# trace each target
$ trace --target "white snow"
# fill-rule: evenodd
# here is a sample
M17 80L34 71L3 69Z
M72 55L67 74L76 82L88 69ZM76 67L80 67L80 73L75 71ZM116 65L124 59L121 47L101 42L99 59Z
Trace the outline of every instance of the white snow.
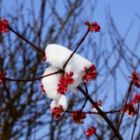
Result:
M57 100L53 100L51 103L50 108L52 111L55 107L59 107L61 105L64 111L66 110L68 106L68 102L66 96L65 95L61 95L59 99Z
M51 44L47 45L45 52L47 58L46 61L51 64L51 65L60 69L63 69L63 66L69 57L72 53L72 51L65 47L61 45L54 44ZM73 86L76 87L82 82L82 77L84 73L84 67L85 67L89 68L92 64L92 63L83 57L77 54L74 54L66 66L65 71L68 72L72 72L74 73L73 77L75 81Z
M64 111L66 110L68 106L68 102L66 96L65 95L61 95L61 96L58 102L58 105L61 105L63 107Z
M57 86L59 81L60 75L61 74L55 74L50 76L49 76L42 79L42 83L44 87L45 92L48 98L56 100L60 97L60 94L57 93ZM52 73L58 71L58 69L50 66L51 67L46 68L46 69L43 75L48 75L46 74Z

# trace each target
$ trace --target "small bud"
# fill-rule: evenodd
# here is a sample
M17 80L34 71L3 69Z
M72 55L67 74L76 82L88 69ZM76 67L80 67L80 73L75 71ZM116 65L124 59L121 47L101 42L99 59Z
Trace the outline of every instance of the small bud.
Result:
M93 127L88 128L85 133L86 136L89 137L92 135L96 134L96 128L92 126Z
M7 20L5 19L0 19L0 32L6 33L7 31L8 33L8 28L9 24Z
M138 88L140 88L140 75L135 71L133 71L132 74L131 78L133 82L134 85Z
M1 73L0 74L0 84L2 84L6 75L7 75L7 72L3 72Z

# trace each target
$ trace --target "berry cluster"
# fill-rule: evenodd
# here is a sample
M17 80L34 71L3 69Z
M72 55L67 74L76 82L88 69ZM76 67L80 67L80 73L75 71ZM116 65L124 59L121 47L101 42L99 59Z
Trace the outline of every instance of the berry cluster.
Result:
M58 93L63 94L65 94L66 91L67 93L68 87L68 86L74 83L74 79L72 78L73 74L73 72L68 73L66 72L65 74L61 75L61 76L59 80L57 92L58 90Z
M88 30L92 32L99 32L100 30L100 25L96 22L91 23L89 22L85 22L85 26L86 24L88 26Z
M55 119L59 119L61 117L61 113L64 112L63 107L61 105L57 107L54 107L52 111L52 115Z
M86 118L86 113L82 112L82 110L78 110L78 111L72 113L72 117L74 122L78 124L80 123L80 124L84 122L83 120Z
M0 32L6 33L7 31L8 33L8 28L9 24L7 20L5 19L0 19Z
M96 68L95 65L92 64L90 68L84 67L85 74L84 74L82 78L84 82L89 82L87 81L95 80L97 76Z
M137 114L137 110L138 110L136 106L136 104L140 104L140 94L135 94L133 99L131 100L129 104L124 105L124 106L121 111L124 113L128 113L128 115L133 116Z
M124 113L128 113L128 115L133 116L137 114L137 109L134 103L132 102L130 103L129 103L125 105L124 106L121 111Z

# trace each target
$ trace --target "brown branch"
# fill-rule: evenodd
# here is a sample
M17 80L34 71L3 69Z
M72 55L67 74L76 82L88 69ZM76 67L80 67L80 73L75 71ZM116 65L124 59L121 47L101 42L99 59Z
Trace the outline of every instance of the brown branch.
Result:
M102 111L104 114L108 114L119 113L121 111L119 110L112 110L108 111L104 111L106 112ZM100 116L99 112L85 111L81 111L87 114L99 114ZM64 112L69 113L74 113L78 111L67 110Z
M99 113L99 114L107 123L110 127L114 133L118 138L119 140L123 140L122 136L120 134L116 128L115 128L113 124L110 120L106 115L98 106L89 95L90 94L87 94L79 85L78 88L80 92L81 90L81 92L85 97L86 98L87 98L89 102L93 105L94 105L94 106Z

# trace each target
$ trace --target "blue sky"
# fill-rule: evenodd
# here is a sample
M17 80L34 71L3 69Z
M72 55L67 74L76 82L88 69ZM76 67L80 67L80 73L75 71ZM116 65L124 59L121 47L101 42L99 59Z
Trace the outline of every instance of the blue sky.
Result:
M138 0L99 0L97 3L97 8L95 12L95 15L98 16L99 20L105 19L104 18L105 10L110 8L110 9L112 16L114 19L117 25L117 27L119 27L121 32L125 31L125 29L129 24L132 20L136 21L136 14L140 14L140 9L139 11L140 5L140 1Z
M140 18L139 20L137 17L138 14L140 17L140 1L138 0L97 0L97 4L95 12L93 16L92 17L88 17L88 18L92 19L91 18L98 21L98 22L103 24L105 21L105 11L109 9L110 9L112 17L113 17L117 26L118 28L119 26L119 31L122 33L124 33L132 20L133 20L134 23L140 22ZM2 12L1 16L4 16L5 10L6 9L11 12L12 12L12 9L11 9L14 5L16 0L4 0L2 3ZM62 4L64 0L56 0L59 1L59 6L58 6L60 13L64 10ZM38 4L40 3L40 0L35 0L34 3L36 7L36 12L38 8ZM27 8L28 6L31 1L27 0L23 0ZM85 8L88 12L88 6L87 9ZM82 17L86 19L87 17ZM20 4L20 1L16 1L19 2ZM136 25L135 27L138 25L134 24ZM85 5L86 7L86 2Z

